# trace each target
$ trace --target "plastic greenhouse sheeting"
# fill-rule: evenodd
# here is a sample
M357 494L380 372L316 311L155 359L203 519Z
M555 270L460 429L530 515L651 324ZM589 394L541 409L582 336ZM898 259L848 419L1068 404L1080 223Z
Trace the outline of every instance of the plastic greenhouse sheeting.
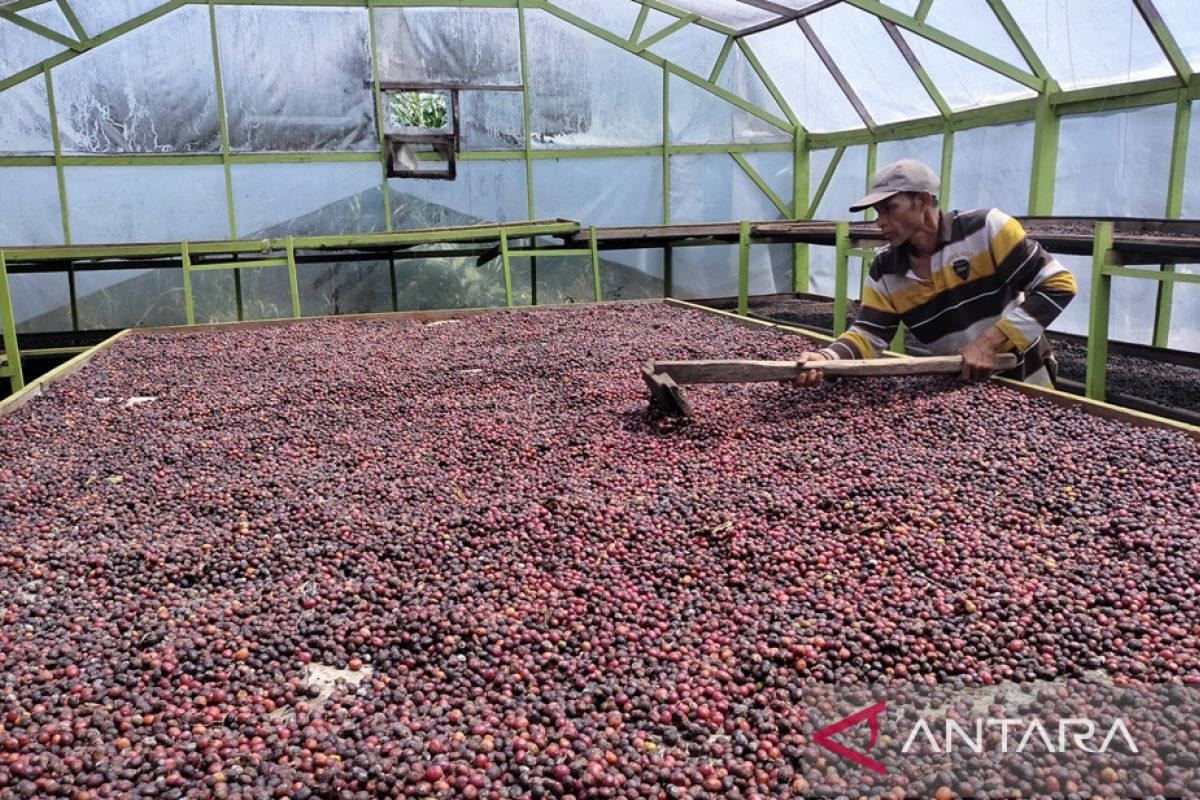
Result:
M86 2L72 2L71 7L84 30L91 36L98 35L163 5L163 0L90 0Z
M0 241L6 246L37 245L59 245L63 243L63 231L56 173L54 167L6 167L0 173L3 189L0 193Z
M72 323L70 308L70 292L67 272L54 273L29 273L9 275L11 298L18 331L25 333L70 330Z
M1128 0L1022 0L1008 4L1013 16L1050 73L1064 89L1158 77L1171 74L1169 63L1133 3Z
M527 13L528 48L542 56L530 60L529 87L533 144L537 149L654 145L662 143L662 69L544 12Z
M66 48L62 45L8 21L0 20L0 77L17 73L42 61L63 52Z
M949 207L958 209L999 208L1012 215L1023 215L1028 211L1029 188L1032 169L1034 126L1031 121L998 126L988 126L955 133L950 186Z
M669 78L669 127L671 144L704 144L766 142L791 142L790 134L688 81L673 75Z
M394 229L401 230L492 222L507 222L530 219L525 164L521 161L465 161L458 164L458 178L452 182L431 179L393 178L389 180Z
M115 166L69 167L64 169L73 243L90 244L130 242L177 242L186 240L227 239L230 233L225 199L226 189L223 169L220 165L184 166L156 166Z
M86 53L52 70L63 152L70 153L164 153L220 151L220 130L208 11L204 8L189 5L139 28L101 48Z
M877 18L851 6L840 4L805 18L861 100L875 123L889 123L911 118L937 115L937 107ZM796 31L788 31L797 40Z
M231 148L236 151L271 151L378 150L366 9L304 9L248 7L217 7L217 24Z
M686 70L704 78L709 78L727 38L716 32L694 25L688 25L651 45L650 52L667 59Z
M538 219L563 218L578 220L590 225L605 226L649 225L663 223L663 163L660 157L624 157L620 158L539 160L533 163L535 208L534 217Z
M940 201L942 208L949 208L949 198L945 197L944 189L947 182L946 176L941 176L941 158L943 143L943 135L932 135L913 139L886 141L878 143L876 151L876 169L878 170L895 161L903 159L913 159L923 162L942 178L943 191Z
M376 11L377 40L380 57L380 77L383 82L415 84L454 83L493 85L517 85L521 84L518 12L511 9L381 8Z
M267 164L235 164L231 168L238 235L242 238L279 237L289 235L331 235L382 231L386 229L379 166L374 162L357 163Z
M789 77L776 85L802 123L810 132L825 132L862 127L862 121L808 41L798 30L784 26L748 36L746 40L769 74Z
M1064 118L1061 123L1054 210L1058 215L1147 216L1165 215L1167 178L1170 166L1174 106L1153 106L1134 110Z
M27 80L5 91L0 93L0 116L5 122L0 128L0 153L23 154L52 154L54 149L49 114L48 96L45 80L39 76Z

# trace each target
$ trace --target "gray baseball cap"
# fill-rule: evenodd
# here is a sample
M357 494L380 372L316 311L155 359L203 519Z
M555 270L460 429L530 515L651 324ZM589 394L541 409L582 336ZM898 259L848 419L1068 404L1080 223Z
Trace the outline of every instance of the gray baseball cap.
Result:
M900 192L912 191L917 192L925 191L936 197L940 189L940 180L930 167L919 161L911 159L904 159L889 164L875 174L868 194L849 207L851 212L857 212L874 205Z

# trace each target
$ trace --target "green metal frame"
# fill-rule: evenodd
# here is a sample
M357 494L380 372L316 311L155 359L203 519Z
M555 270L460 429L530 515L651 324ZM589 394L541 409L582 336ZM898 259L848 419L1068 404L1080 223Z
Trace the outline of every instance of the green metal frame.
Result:
M1187 155L1192 113L1191 102L1182 91L1176 105L1176 109L1165 215L1169 218L1177 218L1181 215ZM1168 347L1174 293L1174 282L1165 280L1159 283L1156 300L1153 340L1154 347ZM1174 273L1174 264L1163 264L1164 273Z
M1107 364L1111 286L1111 275L1106 270L1114 236L1113 222L1103 221L1095 224L1094 232L1091 283L1091 294L1086 365L1085 393L1088 398L1104 401L1106 395L1106 372Z
M2 332L4 347L5 363L0 364L0 377L8 377L13 391L20 391L24 386L23 372L20 351L17 338L15 318L11 301L10 289L4 252L0 250L0 328Z

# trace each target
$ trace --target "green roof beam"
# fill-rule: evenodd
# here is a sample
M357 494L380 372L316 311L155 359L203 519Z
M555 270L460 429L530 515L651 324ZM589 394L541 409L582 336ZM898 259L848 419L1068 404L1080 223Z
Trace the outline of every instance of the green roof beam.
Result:
M629 43L633 46L640 38L649 14L650 10L648 6L642 5L637 17L633 28L628 38Z
M78 41L65 36L45 26L27 19L9 10L5 7L0 7L0 18L8 21L55 43L71 49L77 52L83 52L85 45Z
M1040 92L1045 90L1047 81L1012 65L938 29L924 23L876 0L845 0L848 4L893 23L975 62L1033 90Z
M1193 74L1189 61L1164 20L1156 8L1152 0L1133 0L1135 6L1150 29L1152 34L1172 67L1180 83L1184 86L1189 86Z
M789 120L794 126L801 127L801 122L791 108L789 104L772 79L769 73L761 63L746 39L740 37L737 41L740 49L772 97Z
M1003 0L987 0L989 5L1012 41L1035 75L1044 80L1052 82L1053 78L1028 40L1020 26L1012 16Z
M57 0L57 3L65 18L80 42L88 40L88 35L67 0Z
M788 206L762 177L748 162L740 153L730 153L731 158L739 165L743 171L771 202L784 218L789 218L791 211Z
M660 0L634 0L644 6L678 18L695 16L694 12L676 7ZM737 34L737 30L729 26L701 17L696 19L694 24L727 36L733 36Z
M717 96L789 133L793 132L795 128L789 121L782 119L733 93L729 92L701 77L676 65L668 60L647 51L637 51L623 38L576 16L546 0L523 0L524 7L541 9L579 28L658 66L665 66L673 74L709 91Z
M728 36L721 50L710 74L709 78L709 82L716 83L724 67L730 53L735 40L734 36Z
M894 23L884 19L879 19L882 25L918 79L943 118L949 118L953 112L917 57Z
M919 4L914 13L914 18L919 22L924 23L931 8L933 0L920 0Z
M662 40L698 19L699 15L694 14L679 19L655 33L649 37L631 46L630 52L638 54L647 49L654 44Z

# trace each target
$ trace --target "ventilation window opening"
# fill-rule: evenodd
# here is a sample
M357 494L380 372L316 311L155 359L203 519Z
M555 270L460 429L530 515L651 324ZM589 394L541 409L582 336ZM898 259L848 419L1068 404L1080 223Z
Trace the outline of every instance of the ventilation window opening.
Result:
M456 176L456 157L459 150L459 135L460 127L458 90L454 88L427 86L391 86L383 88L386 112L385 135L388 157L388 177L401 177L454 180Z

